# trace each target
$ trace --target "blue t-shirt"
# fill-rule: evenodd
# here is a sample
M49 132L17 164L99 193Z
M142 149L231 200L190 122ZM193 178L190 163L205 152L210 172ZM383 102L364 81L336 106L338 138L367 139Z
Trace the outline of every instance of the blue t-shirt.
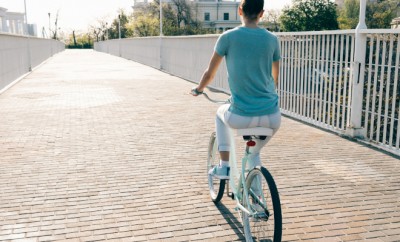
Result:
M231 106L229 110L233 113L243 116L260 116L277 112L279 109L278 99L272 74L272 63L281 59L278 37L266 30L259 28L254 29L241 26L225 32L219 37L214 49L218 55L225 56L228 73L228 80L232 96L231 99Z

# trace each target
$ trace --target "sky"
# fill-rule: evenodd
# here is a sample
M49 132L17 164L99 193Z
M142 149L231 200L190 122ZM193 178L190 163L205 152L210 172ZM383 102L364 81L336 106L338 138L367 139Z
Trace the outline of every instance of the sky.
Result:
M119 9L124 9L128 13L132 13L133 0L26 0L27 15L28 23L37 25L38 36L42 34L42 28L44 27L47 33L49 32L49 12L50 14L50 23L53 29L57 13L58 11L58 26L62 31L69 32L73 30L80 31L86 31L90 25L95 25L100 19L110 23L117 17ZM24 12L24 0L0 0L0 7L6 8L10 12ZM286 5L291 3L291 0L265 0L265 9L281 9Z

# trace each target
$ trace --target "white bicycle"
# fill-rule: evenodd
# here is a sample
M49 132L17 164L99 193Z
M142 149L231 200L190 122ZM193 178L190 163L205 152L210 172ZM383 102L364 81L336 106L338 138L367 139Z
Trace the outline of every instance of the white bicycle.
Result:
M211 135L208 148L207 170L208 181L212 201L217 204L221 201L225 190L228 197L236 200L236 206L235 210L238 211L242 221L244 233L246 241L269 241L280 242L282 237L282 217L280 201L278 190L274 180L270 172L264 166L257 166L250 169L247 168L250 152L250 147L254 146L259 140L265 139L273 134L273 130L268 128L256 127L257 128L240 129L236 130L238 136L242 136L246 144L245 154L241 160L241 169L239 173L233 149L231 152L229 180L219 179L208 174L210 169L219 164L220 157L218 152L215 131ZM214 100L208 97L207 93L202 93L206 98L215 103L225 103L227 102Z

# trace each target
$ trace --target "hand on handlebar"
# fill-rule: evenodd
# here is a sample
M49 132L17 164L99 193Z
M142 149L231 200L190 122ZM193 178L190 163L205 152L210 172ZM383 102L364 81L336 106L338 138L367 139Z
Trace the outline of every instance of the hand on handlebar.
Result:
M229 98L228 100L219 100L213 99L208 96L206 92L200 91L198 91L197 87L193 87L195 88L192 88L190 94L194 96L196 96L203 95L205 98L214 103L222 104L226 104L230 103L230 102Z

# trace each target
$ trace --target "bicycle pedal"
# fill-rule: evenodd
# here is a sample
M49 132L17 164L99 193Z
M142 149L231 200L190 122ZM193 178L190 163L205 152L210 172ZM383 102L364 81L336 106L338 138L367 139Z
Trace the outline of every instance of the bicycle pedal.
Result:
M263 208L263 207L258 204L255 204L252 206L255 212L255 213L252 218L256 220L258 220L267 221L269 217L269 212Z
M263 216L259 216L256 218L260 221L268 221L269 219L269 217L264 214Z
M263 213L257 213L255 214L250 218L253 222L268 221L269 217L267 214Z

